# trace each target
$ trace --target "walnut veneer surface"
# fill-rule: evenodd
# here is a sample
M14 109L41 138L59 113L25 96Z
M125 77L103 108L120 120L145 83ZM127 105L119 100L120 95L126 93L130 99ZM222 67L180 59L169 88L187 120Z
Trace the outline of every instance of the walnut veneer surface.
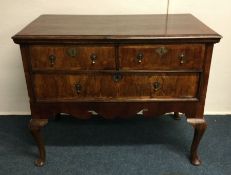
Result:
M27 26L13 37L14 42L20 45L28 92L30 99L30 105L32 117L29 127L39 147L39 159L35 161L37 166L42 166L45 161L45 148L39 130L48 123L48 119L62 113L67 113L82 119L88 119L94 112L108 119L119 117L128 118L134 116L141 111L144 117L157 116L169 112L175 112L175 116L178 117L178 112L184 113L188 121L195 129L190 158L192 164L197 165L201 163L197 152L200 140L207 126L203 117L206 94L213 47L214 43L219 42L221 36L212 30L190 14L176 14L172 15L46 15L42 15Z

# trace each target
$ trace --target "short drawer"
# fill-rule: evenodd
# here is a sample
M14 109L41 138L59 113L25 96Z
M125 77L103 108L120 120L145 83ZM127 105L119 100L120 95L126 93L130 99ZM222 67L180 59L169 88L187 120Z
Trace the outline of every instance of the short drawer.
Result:
M79 70L83 70L94 69L92 70L101 69L115 69L115 50L113 46L60 46L38 45L34 45L30 47L30 56L32 67L32 69L51 69L53 70L58 69Z
M156 74L152 73L146 73L142 74L136 73L97 73L93 74L80 74L76 75L50 74L34 74L34 90L37 101L50 101L48 100L55 101L75 101L102 100L106 101L127 100L139 100L146 99L144 100L157 99L184 99L197 98L199 79L199 73L160 73Z
M205 46L202 44L181 44L177 45L125 45L120 47L119 49L120 65L121 69L125 69L146 70L165 70L178 69L176 70L183 69L202 69L204 58Z

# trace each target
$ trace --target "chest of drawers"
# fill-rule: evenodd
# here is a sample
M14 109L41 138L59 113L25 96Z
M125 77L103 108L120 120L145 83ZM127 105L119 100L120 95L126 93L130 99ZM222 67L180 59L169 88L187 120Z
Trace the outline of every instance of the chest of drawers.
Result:
M203 116L206 93L213 47L214 43L218 43L221 37L190 14L179 14L177 15L119 15L115 16L105 15L94 16L90 15L42 15L13 37L14 42L20 44L21 51L30 102L32 118L28 125L38 145L39 151L39 159L35 161L37 166L42 166L45 161L45 148L39 130L48 123L48 119L60 113L67 113L83 119L89 119L93 113L109 119L122 116L128 118L140 113L145 117L157 116L169 112L181 112L185 114L189 123L196 129L191 149L191 162L195 165L201 164L197 151L200 140L207 126Z

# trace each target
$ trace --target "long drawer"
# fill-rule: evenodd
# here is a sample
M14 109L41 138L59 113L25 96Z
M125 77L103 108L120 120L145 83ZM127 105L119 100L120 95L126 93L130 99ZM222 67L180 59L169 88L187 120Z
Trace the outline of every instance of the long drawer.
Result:
M77 70L86 70L93 69L91 70L103 69L101 70L110 69L115 69L115 48L112 46L93 46L83 45L75 46L69 45L65 46L53 45L31 45L30 48L30 57L32 69L47 69L56 70L65 69L72 70L70 69Z
M145 99L149 100L150 99L186 99L197 98L198 89L199 81L199 73L121 73L116 72L112 73L94 73L84 74L85 73L69 75L61 74L36 74L33 76L34 82L34 92L37 100L40 101L68 101L68 100L72 101L103 100L107 101L114 100L130 100L135 99L139 100Z
M120 69L130 70L128 69L135 70L152 70L156 69L163 70L168 70L172 69L176 70L183 69L197 69L201 70L203 65L204 60L205 46L202 44L180 44L176 45L128 45L120 46L119 50L120 64Z

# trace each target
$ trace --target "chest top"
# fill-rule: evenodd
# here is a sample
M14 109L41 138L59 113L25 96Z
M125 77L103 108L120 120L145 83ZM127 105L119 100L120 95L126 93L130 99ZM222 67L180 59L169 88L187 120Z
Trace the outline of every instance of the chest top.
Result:
M208 39L213 42L218 42L221 36L208 27L192 15L190 14L175 14L173 15L104 15L42 15L36 19L13 37L14 41L17 43L27 42L33 39L47 39L51 40L64 39L98 39L102 40L111 39L191 39Z

